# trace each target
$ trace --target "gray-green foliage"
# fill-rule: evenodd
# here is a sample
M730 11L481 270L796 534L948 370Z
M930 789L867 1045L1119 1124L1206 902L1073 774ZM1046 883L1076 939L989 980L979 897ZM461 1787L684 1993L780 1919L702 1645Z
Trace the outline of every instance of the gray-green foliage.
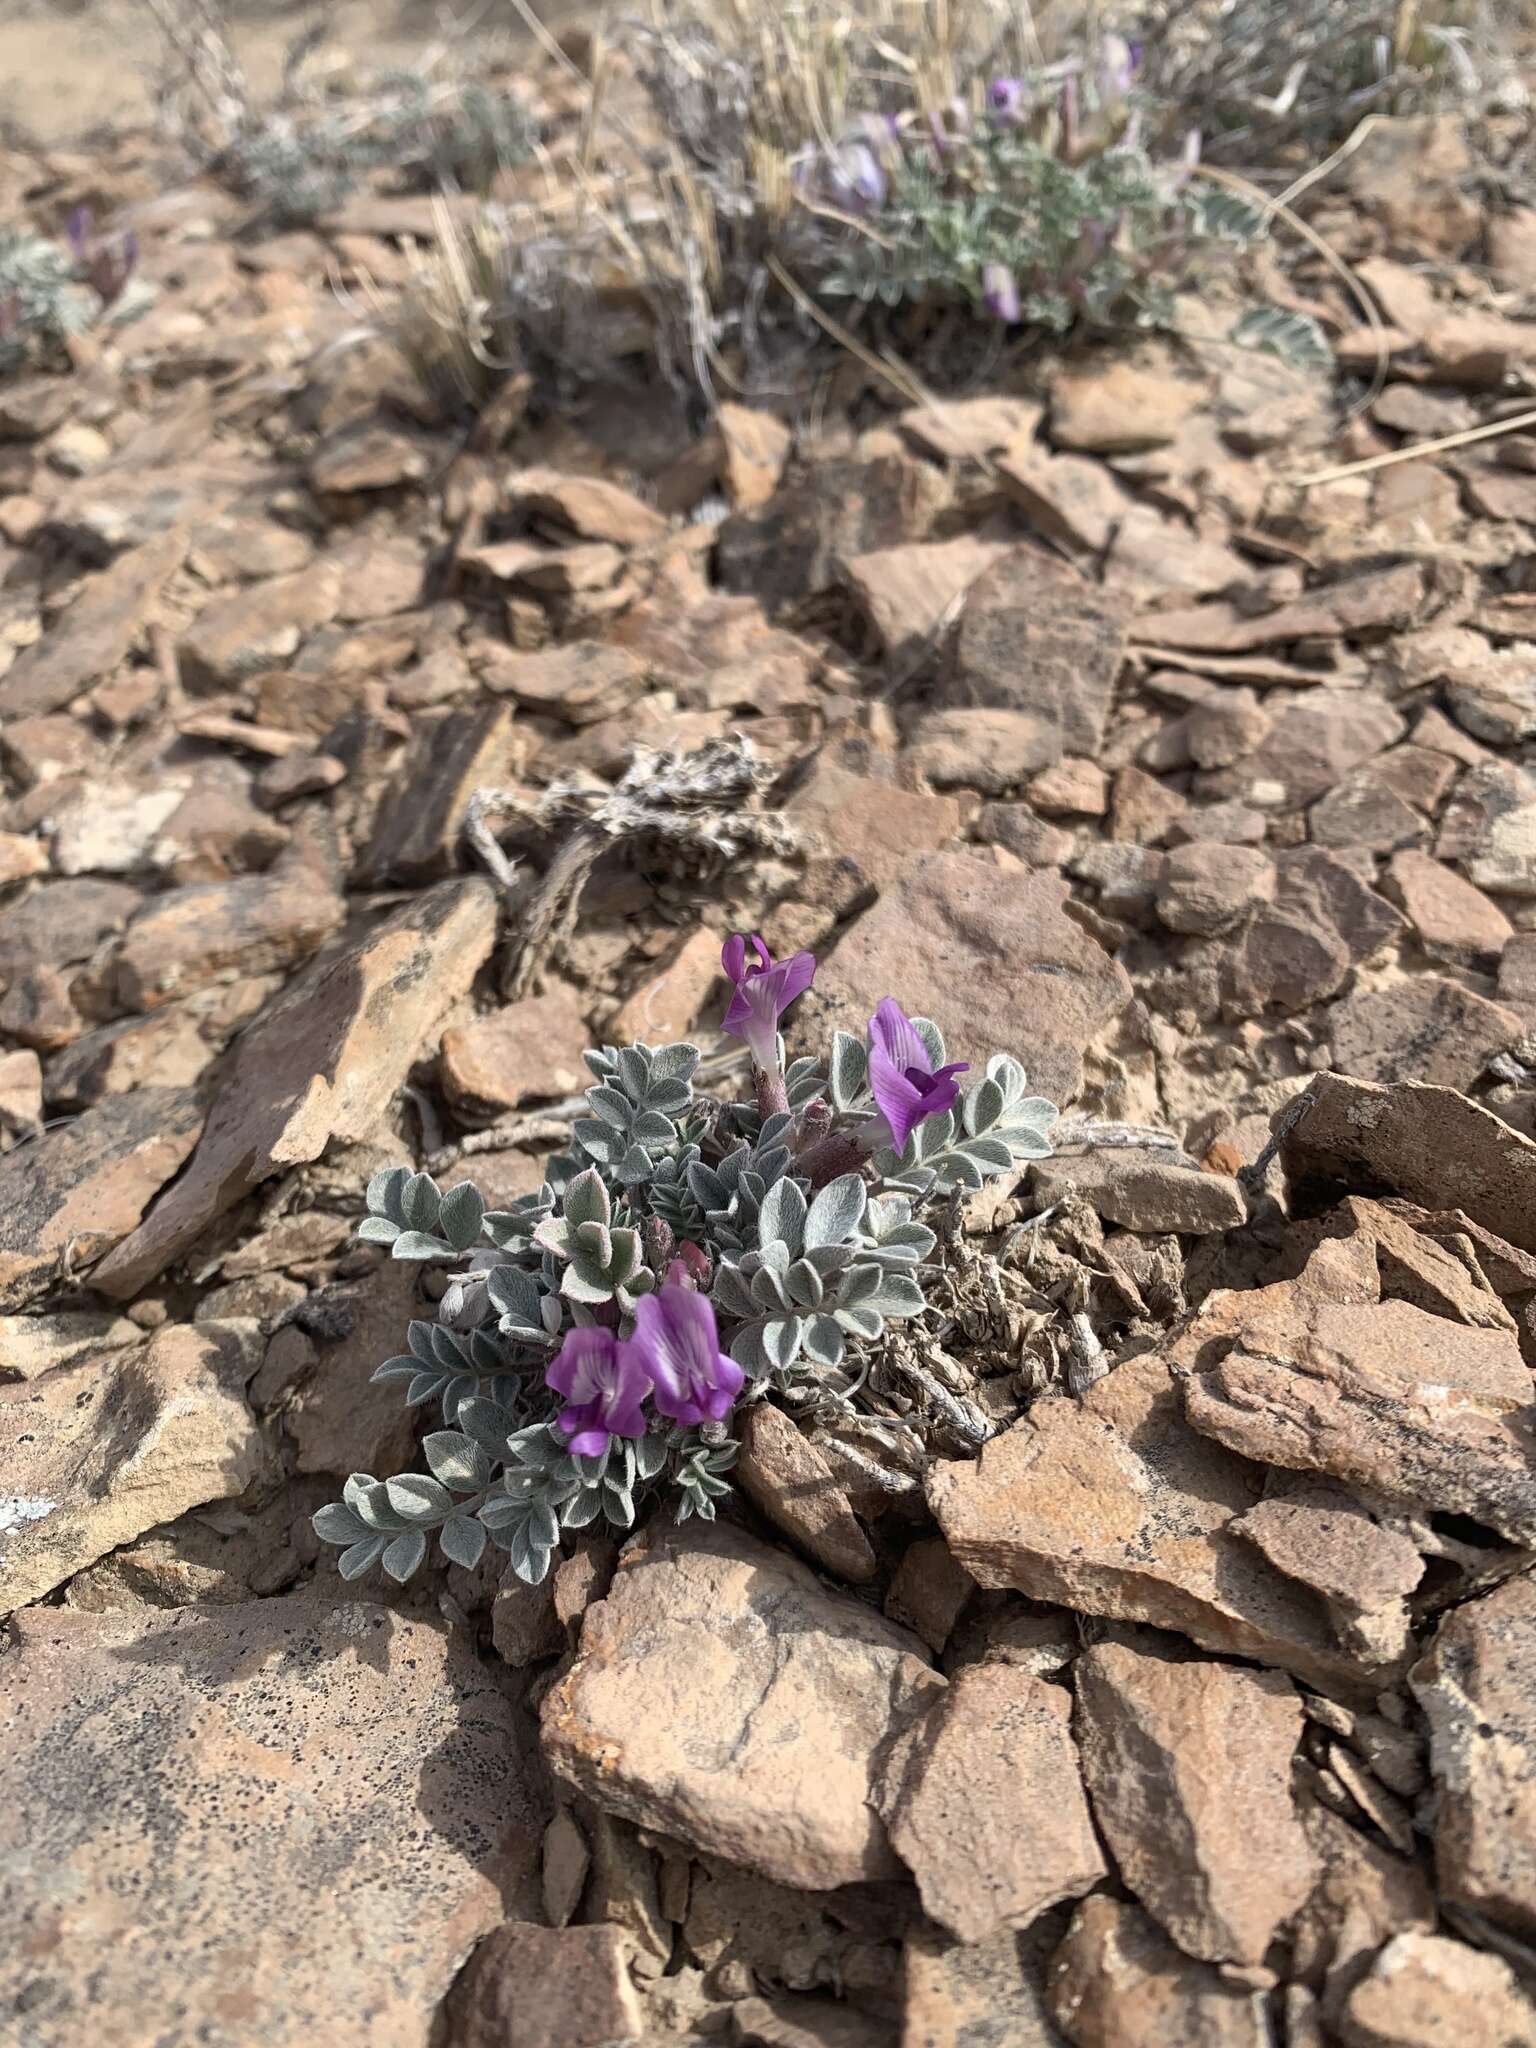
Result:
M861 1041L837 1033L827 1065L799 1059L784 1074L791 1110L762 1117L755 1102L699 1095L695 1046L601 1048L586 1055L594 1079L569 1152L551 1160L544 1186L506 1210L491 1210L470 1181L445 1188L404 1166L374 1177L357 1235L400 1260L455 1266L433 1318L411 1321L404 1351L379 1365L374 1380L399 1382L409 1406L437 1405L443 1426L424 1437L426 1472L382 1480L358 1473L314 1522L350 1579L375 1565L402 1582L423 1562L433 1536L447 1560L473 1568L490 1540L526 1581L542 1580L564 1534L598 1524L625 1531L649 1497L666 1492L678 1517L713 1517L737 1449L727 1424L684 1426L655 1415L639 1440L613 1438L602 1457L573 1455L556 1423L562 1404L544 1373L570 1330L599 1322L627 1336L638 1299L660 1285L679 1255L709 1290L723 1345L747 1375L740 1402L816 1392L851 1401L866 1377L859 1350L878 1341L887 1322L924 1312L923 1273L936 1237L917 1212L929 1197L972 1189L1048 1152L1054 1105L1029 1093L1018 1061L996 1055L956 1108L920 1123L900 1157L879 1139L887 1133L868 1091L868 1056ZM936 1027L913 1020L937 1069L945 1051Z
M122 320L142 311L150 292L137 278L131 279L133 256L115 258L103 272L94 265L88 253L23 229L0 227L0 375L28 366L67 367L66 344L104 319Z

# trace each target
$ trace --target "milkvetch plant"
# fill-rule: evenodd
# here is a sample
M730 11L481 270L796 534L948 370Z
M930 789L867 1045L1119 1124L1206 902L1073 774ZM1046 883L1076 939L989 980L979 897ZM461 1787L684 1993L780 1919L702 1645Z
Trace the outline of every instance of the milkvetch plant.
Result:
M418 1569L434 1536L447 1559L472 1568L493 1541L525 1581L541 1581L564 1534L600 1522L625 1531L652 1496L670 1496L678 1519L713 1517L737 1451L731 1422L751 1402L823 1394L855 1404L885 1323L923 1313L923 1272L937 1239L920 1217L924 1203L1048 1155L1056 1106L1028 1093L1025 1069L1003 1053L962 1093L966 1064L947 1061L938 1028L885 998L870 1021L867 1039L836 1031L826 1060L786 1058L779 1020L815 976L809 953L776 963L760 937L732 937L721 963L734 992L721 1027L749 1047L755 1084L747 1100L697 1093L698 1047L605 1047L585 1055L595 1078L570 1151L551 1160L544 1185L504 1210L491 1210L470 1181L445 1189L403 1165L372 1180L358 1235L398 1259L456 1266L433 1319L410 1323L406 1350L377 1367L374 1380L401 1382L408 1405L437 1404L443 1424L423 1440L427 1472L382 1480L358 1473L314 1520L318 1535L341 1548L340 1571L353 1579L377 1562L399 1582Z

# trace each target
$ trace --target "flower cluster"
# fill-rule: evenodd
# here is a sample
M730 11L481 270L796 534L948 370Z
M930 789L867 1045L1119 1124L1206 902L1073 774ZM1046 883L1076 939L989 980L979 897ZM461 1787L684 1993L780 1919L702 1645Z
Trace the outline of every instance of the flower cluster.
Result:
M786 1058L780 1020L812 983L817 963L807 952L776 962L761 936L734 936L721 952L731 996L721 1027L751 1054L752 1100L700 1095L693 1084L701 1055L693 1045L608 1047L586 1055L595 1079L570 1152L551 1161L544 1186L506 1211L491 1211L469 1181L446 1190L404 1166L375 1177L358 1235L400 1259L459 1264L432 1319L410 1324L407 1351L381 1365L374 1378L405 1381L408 1404L440 1403L444 1426L423 1440L429 1472L382 1480L360 1473L314 1523L353 1578L377 1561L397 1580L416 1570L434 1531L447 1558L472 1566L492 1539L526 1580L541 1579L564 1533L599 1519L625 1530L651 1493L670 1491L679 1517L713 1515L737 1449L729 1425L742 1405L770 1398L801 1406L859 1401L888 1321L923 1314L922 1273L936 1242L919 1211L935 1193L971 1188L1047 1153L1055 1106L1030 1094L1018 1062L998 1054L967 1093L934 1025L883 999L862 1037L835 1032L828 1062Z
M23 361L61 359L68 340L105 318L125 318L142 309L148 292L135 283L136 298L129 295L139 257L135 235L105 241L95 233L90 208L81 207L70 217L63 245L21 230L0 230L0 370L18 367Z

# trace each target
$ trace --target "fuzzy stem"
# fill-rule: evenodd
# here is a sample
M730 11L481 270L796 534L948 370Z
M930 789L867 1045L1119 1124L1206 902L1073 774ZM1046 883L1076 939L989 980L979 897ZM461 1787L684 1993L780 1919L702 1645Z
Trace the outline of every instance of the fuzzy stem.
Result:
M759 1112L765 1120L772 1115L787 1113L790 1109L785 1078L777 1068L771 1070L755 1066L754 1075Z

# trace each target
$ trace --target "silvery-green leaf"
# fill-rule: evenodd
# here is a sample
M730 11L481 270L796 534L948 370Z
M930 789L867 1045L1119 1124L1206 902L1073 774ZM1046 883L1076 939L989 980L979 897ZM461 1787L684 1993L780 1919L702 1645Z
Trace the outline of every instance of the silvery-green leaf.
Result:
M946 1055L943 1037L936 1023L925 1017L914 1017L912 1021L914 1029L929 1053L934 1070L946 1063Z
M806 1247L802 1255L805 1261L815 1269L825 1282L843 1271L854 1262L856 1251L852 1245L840 1244Z
M995 1125L1003 1113L1005 1099L1003 1090L996 1081L989 1078L979 1083L965 1098L963 1104L963 1127L968 1134L974 1135Z
M819 1191L812 1202L804 1221L802 1243L806 1249L842 1243L855 1233L864 1219L868 1198L867 1187L859 1173L850 1173L833 1180Z
M389 1505L402 1520L415 1524L431 1522L450 1510L452 1502L446 1488L433 1478L418 1474L407 1474L384 1481Z
M338 1571L344 1580L352 1581L362 1576L383 1554L389 1545L391 1539L381 1535L372 1535L353 1544L341 1553L337 1561Z
M614 1287L602 1266L595 1261L574 1260L566 1269L561 1284L561 1290L570 1300L596 1304L607 1302L613 1297Z
M369 1183L366 1196L366 1207L375 1216L401 1223L400 1203L404 1188L411 1178L411 1169L401 1166L384 1170L373 1176Z
M786 1274L764 1264L752 1275L751 1290L754 1313L771 1312L788 1306Z
M1007 1172L1013 1164L1013 1154L1007 1141L995 1135L985 1134L969 1140L964 1147L965 1154L979 1166L998 1173Z
M383 1570L398 1583L405 1583L420 1565L426 1553L427 1544L426 1537L420 1530L411 1530L397 1537L387 1545L382 1554Z
M602 1165L610 1165L625 1150L625 1140L596 1119L578 1119L573 1125L573 1135L590 1157Z
M459 1491L478 1491L489 1485L491 1480L490 1460L483 1449L466 1434L453 1431L428 1433L423 1440L423 1450L433 1475L446 1486Z
M788 1302L800 1308L815 1309L821 1307L825 1291L823 1283L814 1266L804 1259L794 1262L785 1275L785 1289Z
M448 1369L462 1368L463 1356L452 1332L441 1325L433 1325L431 1336L432 1362Z
M574 1495L562 1508L560 1514L561 1525L567 1529L586 1527L596 1520L603 1507L602 1489L598 1488L587 1488Z
M344 1503L331 1503L318 1510L311 1519L316 1534L322 1541L337 1545L348 1545L367 1538L372 1532L356 1513Z
M643 1102L650 1077L652 1061L647 1047L636 1044L619 1050L617 1057L617 1076L624 1091L637 1103Z
M521 1501L505 1495L494 1497L483 1504L477 1511L477 1517L486 1527L494 1532L522 1523L526 1514L526 1505Z
M846 1331L861 1338L872 1339L879 1336L883 1327L881 1315L865 1306L840 1306L835 1312L837 1323Z
M724 1208L729 1199L730 1191L718 1174L701 1161L695 1160L687 1168L687 1177L689 1188L696 1202L707 1212Z
M921 1313L926 1304L922 1289L914 1278L904 1273L888 1273L882 1276L881 1284L874 1294L863 1298L860 1305L875 1310L883 1316L901 1318Z
M412 1378L420 1369L420 1363L414 1355L398 1355L379 1364L370 1376L370 1382L375 1383Z
M541 1329L541 1291L531 1275L512 1265L501 1265L491 1269L487 1282L487 1297L491 1307L516 1326L534 1330Z
M792 1256L799 1253L807 1212L806 1198L798 1182L786 1176L775 1183L763 1198L759 1213L759 1239L761 1244L782 1243Z
M837 1295L838 1306L851 1307L867 1301L878 1291L883 1277L880 1267L875 1264L861 1264L850 1269L842 1278Z
M488 1532L483 1522L473 1516L455 1516L445 1523L439 1531L439 1545L450 1561L472 1571L478 1564L486 1544Z
M527 1584L540 1584L547 1575L553 1548L531 1543L526 1529L520 1527L512 1529L507 1546L510 1561L515 1574Z
M642 1144L634 1144L624 1154L613 1169L616 1177L624 1187L633 1187L649 1180L654 1172L654 1164L649 1153Z
M762 1327L762 1350L772 1367L782 1370L788 1369L799 1354L802 1323L798 1316L785 1316L767 1320Z
M440 1205L439 1192L431 1174L419 1172L410 1176L401 1192L400 1203L402 1220L409 1231L430 1232L436 1224Z
M715 1276L712 1297L718 1307L727 1315L740 1318L756 1314L749 1285L734 1265L722 1263Z
M686 1083L669 1081L657 1082L653 1080L648 1092L647 1109L673 1120L687 1110L693 1098L692 1088Z
M818 1314L806 1318L802 1325L801 1342L804 1355L815 1364L829 1368L839 1365L844 1355L845 1341L842 1332L832 1315Z
M611 1202L601 1177L594 1167L579 1174L567 1186L562 1206L564 1218L572 1226L590 1223L599 1223L606 1226L611 1220Z
M636 1441L634 1446L637 1474L641 1480L651 1480L658 1476L664 1468L667 1460L666 1444L658 1437L648 1435Z
M862 1041L843 1031L837 1031L834 1036L829 1072L830 1090L834 1107L845 1114L857 1105L865 1093L868 1069L868 1052Z
M391 1249L391 1257L400 1260L446 1259L454 1256L454 1248L444 1241L420 1230L405 1230L394 1239Z
M358 1224L355 1235L362 1242L385 1244L392 1243L401 1233L401 1225L380 1215L368 1215Z
M366 1475L352 1475L344 1489L344 1499L364 1524L371 1529L392 1531L398 1527L398 1519L392 1510L385 1484L371 1479Z
M587 1090L585 1099L597 1115L603 1122L619 1132L627 1130L634 1112L633 1105L623 1093L611 1086L597 1085Z
M458 1251L467 1251L478 1238L485 1211L484 1199L473 1182L464 1181L451 1188L442 1198L438 1220L438 1229Z
M408 1408L422 1404L440 1394L448 1376L424 1369L414 1375L407 1389L406 1404Z
M530 1542L544 1548L552 1548L557 1545L559 1537L559 1525L554 1509L545 1501L539 1500L532 1504L527 1525Z
M672 1120L667 1116L648 1110L636 1117L630 1132L631 1139L644 1146L651 1147L667 1146L675 1142L677 1134L676 1127Z
M651 1077L653 1081L688 1082L696 1071L701 1055L698 1047L689 1042L682 1041L653 1049L651 1063Z

